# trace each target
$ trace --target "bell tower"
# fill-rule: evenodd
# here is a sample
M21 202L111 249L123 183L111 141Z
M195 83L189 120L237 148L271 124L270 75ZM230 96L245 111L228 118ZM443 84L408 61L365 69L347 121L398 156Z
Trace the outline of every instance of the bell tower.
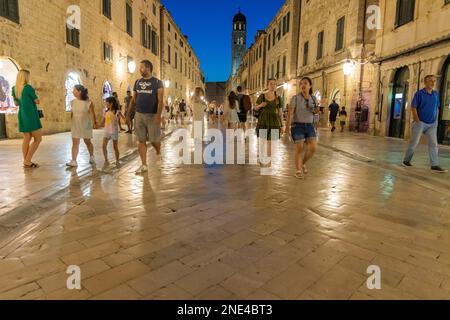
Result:
M241 62L246 50L246 30L247 32L246 23L246 17L241 13L239 8L239 12L234 16L233 21L232 44L232 76L234 77Z

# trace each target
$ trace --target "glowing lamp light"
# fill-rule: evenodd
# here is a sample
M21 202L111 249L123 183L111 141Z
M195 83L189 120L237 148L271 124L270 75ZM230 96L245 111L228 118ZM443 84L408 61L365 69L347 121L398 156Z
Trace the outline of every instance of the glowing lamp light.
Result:
M128 72L131 73L135 73L136 69L136 63L132 60L128 62Z
M165 88L169 88L170 86L170 81L169 80L165 80L164 84Z
M117 73L121 76L124 72L124 64L119 62L117 65Z
M344 75L348 76L352 74L354 70L355 67L353 62L349 60L348 60L344 63L343 68Z

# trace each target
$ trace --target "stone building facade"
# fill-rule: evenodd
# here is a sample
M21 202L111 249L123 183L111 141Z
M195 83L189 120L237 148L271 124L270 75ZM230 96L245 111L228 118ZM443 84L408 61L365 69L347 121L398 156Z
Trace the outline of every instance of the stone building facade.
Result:
M5 0L9 3L8 11L0 11L0 77L4 72L11 80L9 85L16 77L11 75L21 68L30 70L32 83L41 99L41 104L45 117L43 121L44 133L48 134L70 130L70 115L69 110L72 88L75 83L80 83L89 89L90 97L94 104L97 116L101 118L103 99L114 91L118 93L122 102L128 88L132 89L135 81L139 76L139 62L145 58L153 62L155 76L162 79L161 46L166 44L161 40L161 24L162 8L159 0L79 0L75 2L76 7L69 7L75 3L67 0L52 1L30 0ZM17 125L17 115L9 113L5 107L2 112L8 113L3 117L3 136L11 138L19 136ZM189 87L183 83L183 88Z
M276 14L265 30L258 31L253 43L244 55L243 62L239 68L234 81L247 89L248 94L256 101L257 96L266 90L268 78L273 78L277 80L278 88L278 93L283 99L285 107L289 100L295 93L295 88L297 68L300 13L301 0L287 0Z
M254 98L255 103L258 96L258 93L262 92L265 87L266 83L266 73L265 69L266 63L266 49L265 51L267 40L267 35L264 30L260 30L255 37L253 45L249 48L248 53L248 66L247 70L248 74L248 80L244 83L243 87L247 89L249 93Z
M285 97L285 105L291 96L298 91L295 79L307 76L313 80L314 93L322 107L321 125L325 127L329 124L328 106L334 99L342 106L346 106L349 117L348 125L350 129L388 137L408 139L410 135L411 116L409 110L414 93L423 86L423 78L430 73L438 77L437 90L441 93L438 137L439 143L450 144L450 70L450 0L330 0L324 1L302 0L297 3L288 0L267 28L264 36L266 44L261 62L265 66L265 79L274 77L278 79L279 93ZM262 89L258 80L260 65L251 62L258 47L253 44L247 51L235 78L247 86L251 94L257 95ZM280 19L286 11L295 12L298 5L298 17L292 19L292 36L298 40L287 37L273 46L274 36L278 40L277 28L280 29ZM357 120L356 107L361 107L362 117ZM286 55L287 69L284 74L284 63L279 61ZM228 90L233 88L230 80ZM257 86L253 85L255 77Z
M426 75L436 75L438 80L436 90L440 91L441 101L438 136L439 143L450 144L450 138L447 133L450 125L450 73L449 69L450 59L450 0L422 0L410 1L409 6L400 7L400 1L380 0L380 6L382 17L382 28L378 31L375 52L377 58L373 60L376 70L373 82L377 84L373 97L376 116L372 120L375 134L395 138L409 138L412 120L410 110L411 103L415 92L423 87L423 80Z
M161 13L161 78L165 84L165 98L168 105L179 103L183 99L188 102L196 87L206 88L203 82L203 75L200 66L200 62L191 46L189 45L187 36L182 33L168 10L162 6Z
M226 89L226 82L207 82L206 85L205 96L206 94L206 101L209 103L213 101L217 101L215 102L220 105L221 104L225 105Z
M316 1L302 0L301 23L299 38L298 63L298 77L306 76L312 78L314 94L321 105L322 112L321 125L327 127L329 118L328 106L334 99L341 107L345 106L350 118L347 124L352 130L356 125L356 115L355 111L357 104L370 107L373 88L373 66L368 61L374 54L375 45L376 29L368 29L366 22L368 17L366 11L367 7L373 4L377 4L377 1L345 0ZM365 131L369 130L367 124L361 126L360 130ZM348 70L344 71L344 65Z

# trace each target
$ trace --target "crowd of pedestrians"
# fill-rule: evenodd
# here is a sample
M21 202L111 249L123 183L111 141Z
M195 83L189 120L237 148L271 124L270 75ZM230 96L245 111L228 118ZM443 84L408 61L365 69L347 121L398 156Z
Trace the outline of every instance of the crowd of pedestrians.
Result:
M229 93L224 106L214 101L209 104L205 102L203 89L197 88L190 99L189 104L183 99L172 104L164 101L164 87L162 81L153 76L153 65L149 60L145 60L140 63L141 78L136 81L132 90L127 91L123 107L116 92L104 101L102 121L97 121L94 104L89 97L88 89L81 85L76 85L73 89L74 100L70 103L72 147L71 158L66 166L74 168L78 166L79 147L82 140L89 153L89 162L95 165L93 138L93 130L104 127L103 150L105 164L109 166L108 149L109 144L112 140L117 167L120 165L119 138L121 130L129 134L134 133L138 141L138 148L141 164L136 173L141 174L148 172L147 143L151 143L156 153L156 164L161 163L161 130L174 121L176 125L184 125L189 120L202 123L202 138L205 134L205 116L210 125L226 124L227 129L241 129L245 132L248 128L248 115L257 117L256 134L267 158L260 158L261 167L271 167L272 141L286 134L295 145L295 178L304 179L308 173L307 163L312 159L317 149L318 124L321 111L320 103L314 95L312 80L305 76L298 81L298 93L294 95L287 105L283 106L282 98L277 94L277 79L268 79L266 90L257 97L255 106L249 96L244 94L241 86ZM439 166L437 135L437 124L439 117L439 94L434 90L436 78L430 75L424 78L425 87L417 92L411 105L412 122L412 137L404 158L403 166L410 168L414 153L422 135L428 137L428 142L431 170L438 173L448 172ZM24 169L34 169L40 166L32 160L42 141L42 128L41 119L45 116L39 107L40 101L37 94L30 81L30 71L20 70L17 75L16 84L12 89L12 95L18 108L18 127L23 136L22 152ZM349 120L348 110L333 100L329 107L329 122L332 132L336 132L337 121L343 133ZM287 108L287 121L284 121L284 112ZM126 131L123 127L124 123L128 127Z

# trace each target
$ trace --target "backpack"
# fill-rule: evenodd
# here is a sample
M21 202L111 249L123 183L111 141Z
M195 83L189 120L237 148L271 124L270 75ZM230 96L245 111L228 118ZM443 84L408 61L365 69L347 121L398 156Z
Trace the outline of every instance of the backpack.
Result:
M311 96L313 103L315 109L317 109L319 106L318 102L315 96L313 95L311 95ZM295 112L296 107L297 105L297 100L298 96L296 94L295 99L294 114ZM292 119L292 123L294 120L294 116Z
M248 95L244 95L242 98L242 106L245 113L248 113L252 108L252 103L250 97Z
M311 95L311 96L313 103L315 109L319 107L318 101L317 100L315 96L313 95ZM295 96L295 104L294 111L295 113L295 109L297 105L297 96Z

